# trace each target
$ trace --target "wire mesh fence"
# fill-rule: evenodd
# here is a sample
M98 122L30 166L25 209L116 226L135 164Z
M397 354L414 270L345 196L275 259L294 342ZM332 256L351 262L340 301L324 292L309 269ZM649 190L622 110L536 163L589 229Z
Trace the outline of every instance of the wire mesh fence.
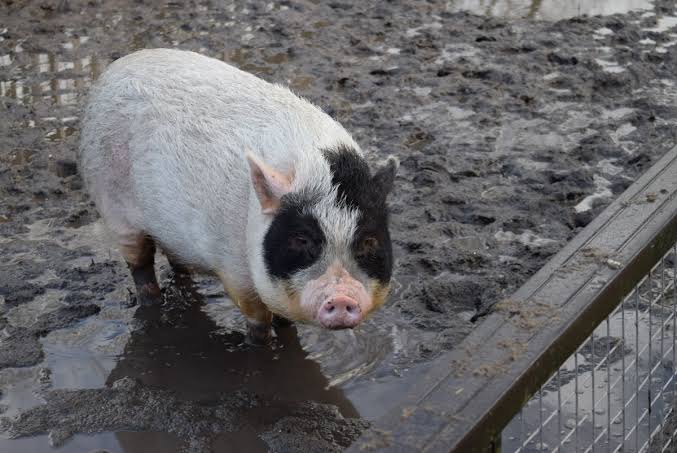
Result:
M561 366L502 431L501 451L514 452L617 452L621 451L652 452L677 451L677 413L677 382L675 365L677 354L677 246L673 245L669 251L618 305L616 309L610 314Z

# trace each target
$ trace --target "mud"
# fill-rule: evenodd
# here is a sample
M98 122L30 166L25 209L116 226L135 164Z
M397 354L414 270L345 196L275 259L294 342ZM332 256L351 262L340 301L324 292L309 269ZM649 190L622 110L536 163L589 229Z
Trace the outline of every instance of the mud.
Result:
M599 17L571 17L555 22L509 17L483 17L460 11L457 3L404 2L169 2L162 5L120 1L3 1L0 5L4 20L0 28L0 297L1 301L0 388L6 412L3 427L13 436L48 434L70 446L133 452L151 438L174 448L238 445L279 451L340 448L348 444L368 420L383 414L438 353L454 348L495 303L506 298L674 143L677 118L677 18L672 2L656 2L652 9ZM138 311L128 290L133 286L114 244L108 242L74 167L82 99L93 79L113 60L136 49L161 46L195 50L230 62L268 80L288 84L342 122L375 160L394 152L402 161L392 201L392 232L397 262L391 302L356 332L327 333L302 326L279 330L276 348L255 351L242 344L243 321L214 280L196 278L198 297L174 288L164 262L160 262L167 302L164 311L149 317ZM0 449L45 451L47 438L0 440ZM137 404L155 418L132 417L124 408L131 395L144 395ZM80 409L63 422L52 415L67 403ZM171 407L178 425L158 414ZM101 406L95 415L83 403L90 399ZM89 438L75 433L103 433Z
M167 432L177 437L172 449L189 452L212 452L212 444L222 444L225 451L240 451L230 449L240 441L243 433L250 431L255 443L255 434L241 417L242 413L255 408L260 412L278 413L272 408L261 406L255 396L237 392L218 399L206 401L182 401L171 392L143 385L127 377L113 382L109 388L93 390L56 390L45 394L46 404L28 410L10 423L5 420L3 428L8 430L9 435L31 435L46 434L45 427L49 426L48 439L51 446L59 448L76 433L90 434L105 431L130 431ZM250 439L241 446L249 451L268 451L277 452L300 451L323 452L339 451L357 437L368 424L358 419L345 420L335 406L308 402L296 404L288 408L289 414L270 424L260 427L262 441L254 449ZM134 441L127 443L122 432L118 438L123 451L142 451Z
M205 437L203 433L215 430L222 431L232 431L238 428L237 414L246 401L231 395L228 400L212 402L201 406L188 402L177 401L171 394L138 386L134 381L127 377L114 382L110 388L103 391L95 390L82 390L76 391L56 390L46 395L46 404L32 409L24 413L11 425L10 436L14 429L23 434L41 434L48 423L54 425L49 432L50 445L60 447L64 441L77 432L87 433L123 430L155 431L166 430L182 438L200 439ZM191 450L206 448L197 440L190 445Z

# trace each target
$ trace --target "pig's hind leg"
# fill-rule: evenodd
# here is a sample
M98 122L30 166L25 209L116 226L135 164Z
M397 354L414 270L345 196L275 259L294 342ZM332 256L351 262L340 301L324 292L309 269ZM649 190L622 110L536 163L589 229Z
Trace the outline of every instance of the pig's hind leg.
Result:
M120 239L120 250L130 270L136 289L137 302L141 305L151 305L161 303L161 292L156 277L154 266L156 248L153 239L142 233L124 235Z

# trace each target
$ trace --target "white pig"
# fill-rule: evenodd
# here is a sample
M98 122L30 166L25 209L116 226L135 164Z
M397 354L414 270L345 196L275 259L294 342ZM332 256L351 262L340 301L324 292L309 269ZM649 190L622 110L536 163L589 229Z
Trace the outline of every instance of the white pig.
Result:
M386 202L399 164L393 156L372 175L357 143L342 126L309 102L281 86L272 84L223 62L193 52L165 49L152 49L135 52L112 63L93 86L83 114L79 166L86 187L110 231L114 234L133 277L139 302L148 305L159 300L160 292L153 267L156 245L164 251L172 265L216 274L247 320L250 341L268 342L273 314L287 320L309 323L331 329L352 328L383 303L388 293L393 263Z

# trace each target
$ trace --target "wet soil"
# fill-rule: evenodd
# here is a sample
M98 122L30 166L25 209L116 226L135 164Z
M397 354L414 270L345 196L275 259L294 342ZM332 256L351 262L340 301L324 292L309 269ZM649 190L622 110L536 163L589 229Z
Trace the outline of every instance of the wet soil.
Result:
M527 18L554 21L584 15L588 16L605 15L652 9L652 2L648 0L597 0L593 1L581 0L572 0L564 2L556 0L449 0L448 9L452 11L468 11L478 14L490 16L516 19Z
M287 451L340 449L350 443L370 419L383 414L441 351L452 349L497 302L510 294L667 150L674 145L677 116L677 20L672 2L657 2L652 10L600 17L574 17L554 22L476 16L449 4L411 1L371 2L169 2L162 4L131 1L3 1L0 5L0 120L0 377L5 433L19 440L0 440L0 450L45 451L49 442L70 452L101 447L113 451L140 451L152 441L174 449L227 450L229 446ZM393 296L385 308L354 332L323 332L302 326L280 330L273 349L253 349L242 344L243 321L214 280L196 276L196 288L185 290L173 282L164 262L158 264L165 286L165 305L160 313L140 313L128 291L133 285L114 244L108 242L74 167L80 110L88 87L105 66L126 53L146 47L179 47L221 58L268 80L287 84L342 122L375 160L395 152L402 162L391 204L396 266Z

